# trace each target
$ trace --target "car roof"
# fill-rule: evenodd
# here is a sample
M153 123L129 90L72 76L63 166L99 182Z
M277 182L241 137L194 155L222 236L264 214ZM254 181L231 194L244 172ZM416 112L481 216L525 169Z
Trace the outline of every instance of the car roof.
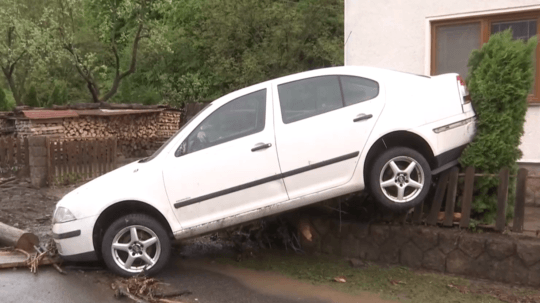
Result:
M423 79L427 80L431 77L422 75L415 74L380 68L364 66L340 66L336 67L330 67L317 69L293 74L265 81L234 91L215 100L211 103L221 104L227 102L232 99L242 95L247 91L252 91L255 86L267 85L273 82L284 82L300 80L306 78L328 75L357 75L365 77L373 77L374 80L389 82L405 78Z
M313 77L325 75L338 74L361 74L367 77L371 75L371 76L381 78L391 78L403 76L418 77L423 77L429 79L429 76L403 72L389 69L385 69L381 68L364 66L340 66L338 67L333 67L317 69L298 73L274 79L268 81L271 82L275 81L278 82L285 81L291 79L297 79Z

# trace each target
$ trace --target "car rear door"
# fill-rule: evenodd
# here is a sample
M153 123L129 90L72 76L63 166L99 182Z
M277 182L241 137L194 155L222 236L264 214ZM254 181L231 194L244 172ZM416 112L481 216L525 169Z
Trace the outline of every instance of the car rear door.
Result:
M340 75L327 75L303 79L285 78L273 84L275 127L277 149L280 165L289 197L291 199L334 187L347 183L353 175L358 159L384 105L384 98L378 82L365 78Z
M174 206L176 215L183 228L187 228L217 220L258 208L287 200L287 196L278 163L273 124L273 116L270 86L266 84L253 87L243 95L220 106L201 122L182 143L175 154L170 156L163 171L164 182L169 199Z

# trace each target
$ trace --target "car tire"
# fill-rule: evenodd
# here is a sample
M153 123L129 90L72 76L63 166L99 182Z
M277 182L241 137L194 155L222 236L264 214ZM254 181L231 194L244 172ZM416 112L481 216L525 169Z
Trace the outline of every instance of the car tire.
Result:
M431 184L431 169L426 159L418 152L410 148L404 147L394 147L383 152L375 161L371 168L369 175L368 186L369 190L376 200L385 208L395 212L402 212L411 209L423 201L426 197L429 191Z
M109 226L104 235L102 243L102 253L103 259L109 269L116 274L127 277L142 274L151 276L160 271L167 263L170 257L171 249L171 241L165 228L156 220L150 216L142 214L129 214L118 219Z

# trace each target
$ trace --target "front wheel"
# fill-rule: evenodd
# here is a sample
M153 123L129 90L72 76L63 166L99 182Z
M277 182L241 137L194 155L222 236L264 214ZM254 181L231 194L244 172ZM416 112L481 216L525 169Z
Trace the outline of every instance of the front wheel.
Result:
M375 160L369 175L368 186L370 191L377 201L390 210L398 212L407 210L414 207L423 201L428 193L431 182L431 170L429 165L425 158L419 153L412 149L404 147L396 147L387 150Z
M170 256L171 244L167 232L160 223L150 216L141 214L129 214L118 219L107 229L103 238L102 247L102 252L103 258L108 268L112 271L122 276L133 276L142 273L149 275L153 275L162 269L166 264Z

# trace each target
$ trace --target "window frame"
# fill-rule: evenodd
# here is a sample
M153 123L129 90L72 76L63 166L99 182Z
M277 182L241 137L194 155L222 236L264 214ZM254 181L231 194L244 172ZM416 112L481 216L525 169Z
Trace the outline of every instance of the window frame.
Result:
M351 106L357 105L362 103L376 99L380 94L380 90L381 86L379 82L371 78L364 77L356 75L340 74L329 74L323 75L314 76L276 84L276 88L280 107L281 122L286 125L298 122L307 119L318 116L338 110ZM333 76L337 77L338 81L341 99L342 103L342 107L341 107L328 111L311 116L300 119L295 121L285 122L283 112L282 99L279 93L279 88L281 85L285 85L310 79L313 79L323 77L331 77ZM378 88L377 91L377 95L370 99L364 100L360 102L347 105L345 101L342 81L341 78L343 77L352 77L364 79L375 82Z
M518 21L536 19L537 23L537 36L540 42L540 10L524 12L495 14L482 16L468 17L453 19L449 20L433 21L431 23L431 50L430 74L435 77L437 69L436 63L437 61L436 47L437 39L437 31L439 27L451 25L461 25L475 23L480 23L480 47L490 39L492 24L499 22ZM527 98L529 105L540 105L540 45L536 47L536 67L534 85L535 89L533 94L529 94ZM465 77L468 75L463 75L461 76Z

